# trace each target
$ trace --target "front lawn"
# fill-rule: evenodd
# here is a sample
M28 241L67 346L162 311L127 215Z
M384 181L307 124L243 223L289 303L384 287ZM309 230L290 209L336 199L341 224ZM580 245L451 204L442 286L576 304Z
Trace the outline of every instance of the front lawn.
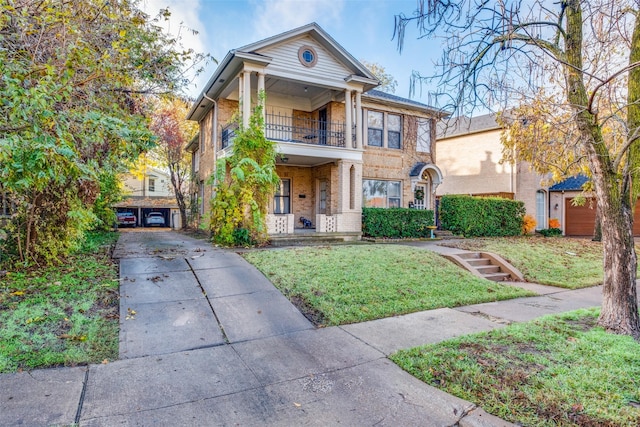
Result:
M598 285L602 283L603 275L603 265L602 244L585 239L558 238L545 238L535 236L467 239L456 241L447 241L446 245L466 250L493 252L500 255L521 271L527 281L566 288L574 289Z
M528 291L478 278L463 270L436 254L429 251L395 245L348 245L340 246L253 251L244 254L245 258L263 272L275 285L284 294L318 325L334 325L354 323L408 313L445 307L453 307L534 295Z
M106 359L111 360L118 358L118 295L117 266L111 261L109 248L117 239L118 233L93 233L88 236L83 249L77 254L70 257L60 267L34 268L26 272L9 271L0 281L0 372L13 372L17 370L101 362Z
M596 325L599 309L589 309L541 318L528 323L516 324L490 332L466 336L441 343L397 352L390 357L395 363L422 381L476 404L488 412L513 423L529 426L640 426L640 344L630 337L609 334Z

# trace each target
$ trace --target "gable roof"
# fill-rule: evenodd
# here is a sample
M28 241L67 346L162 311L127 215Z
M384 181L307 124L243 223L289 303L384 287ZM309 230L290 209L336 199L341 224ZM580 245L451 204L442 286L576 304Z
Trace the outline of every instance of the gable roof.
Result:
M437 135L437 139L443 139L487 131L501 129L500 125L496 121L496 115L492 113L474 117L463 116L452 119L448 122L438 124Z
M235 49L236 51L241 52L255 53L259 50L271 45L280 43L297 37L301 35L307 35L313 38L324 47L333 55L347 66L353 73L372 80L378 80L368 69L347 51L324 30L317 23L313 22L306 25L293 29Z
M252 62L261 66L266 66L271 63L272 58L258 52L266 47L281 43L305 35L311 37L326 49L348 69L354 74L348 78L364 83L366 90L378 86L379 81L371 72L340 45L316 23L314 22L229 51L206 84L187 115L187 120L199 120L203 114L211 108L215 99L224 88L229 80L235 77L244 62Z
M567 178L563 181L553 185L554 186L549 187L548 191L582 191L584 184L589 181L589 178L584 175L580 174L576 176Z

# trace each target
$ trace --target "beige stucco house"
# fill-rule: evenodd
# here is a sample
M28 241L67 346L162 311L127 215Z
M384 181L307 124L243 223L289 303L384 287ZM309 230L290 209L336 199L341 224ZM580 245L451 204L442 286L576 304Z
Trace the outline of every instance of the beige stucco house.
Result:
M168 173L156 168L148 168L142 173L127 173L120 176L123 187L124 199L120 202L114 205L117 212L131 212L135 214L138 226L145 226L145 219L148 214L152 212L161 212L164 217L166 226L174 228L181 228L181 219L173 191L170 184L170 178Z
M375 90L379 83L369 71L320 27L313 23L230 51L221 62L188 114L188 118L200 123L200 136L187 147L193 154L193 168L200 211L204 214L213 195L211 185L206 182L214 171L215 161L233 151L233 137L238 125L231 119L238 110L245 126L261 91L265 92L265 135L278 144L277 172L281 180L279 189L272 199L267 220L269 234L273 236L289 235L303 231L302 217L310 220L315 233L338 233L346 239L358 239L361 234L362 206L434 208L435 190L443 178L435 162L435 123L444 116L443 112L423 104ZM416 188L422 189L425 196L419 201L414 197Z
M544 181L543 176L531 171L528 164L524 162L513 164L501 162L503 149L500 139L502 130L495 119L495 115L489 114L471 118L461 117L440 125L436 145L438 156L438 165L443 175L443 183L437 187L436 193L438 197L449 194L465 194L477 196L498 196L523 201L528 214L536 219L536 229L548 228L549 214L549 193L546 187L541 185Z

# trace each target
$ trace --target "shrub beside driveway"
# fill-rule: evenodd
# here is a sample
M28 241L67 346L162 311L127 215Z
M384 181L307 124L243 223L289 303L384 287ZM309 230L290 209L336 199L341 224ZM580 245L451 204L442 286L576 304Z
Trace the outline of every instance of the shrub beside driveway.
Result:
M277 250L250 251L244 254L245 258L259 269L316 324L326 326L353 323L443 307L452 307L533 295L530 291L477 278L432 252L398 245L345 245L325 247L311 247Z

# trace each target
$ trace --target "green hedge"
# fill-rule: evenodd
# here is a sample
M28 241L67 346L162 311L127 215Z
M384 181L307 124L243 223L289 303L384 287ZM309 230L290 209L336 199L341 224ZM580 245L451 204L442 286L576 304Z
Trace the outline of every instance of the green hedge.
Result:
M423 210L403 208L363 208L363 217L362 226L364 235L369 237L392 238L405 238L430 237L430 230L426 227L434 225L434 214L432 210Z
M524 202L494 197L474 197L463 195L447 195L440 198L439 213L440 226L444 229L468 237L495 236L514 236L523 234L523 220L525 212Z

